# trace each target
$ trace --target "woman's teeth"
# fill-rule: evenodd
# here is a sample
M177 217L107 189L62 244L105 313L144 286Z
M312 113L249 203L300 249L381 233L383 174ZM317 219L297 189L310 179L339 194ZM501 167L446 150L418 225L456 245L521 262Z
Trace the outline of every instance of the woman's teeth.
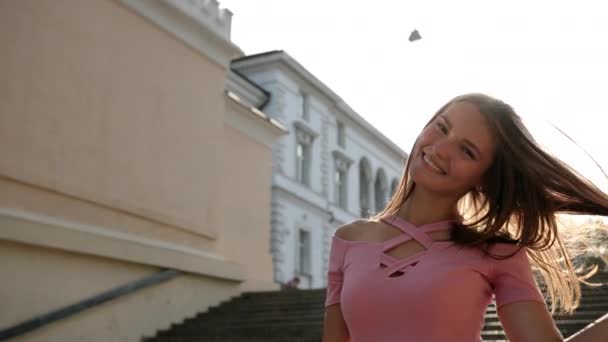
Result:
M431 160L428 156L429 155L424 154L423 157L424 161L434 170L438 173L444 175L445 173L442 169Z

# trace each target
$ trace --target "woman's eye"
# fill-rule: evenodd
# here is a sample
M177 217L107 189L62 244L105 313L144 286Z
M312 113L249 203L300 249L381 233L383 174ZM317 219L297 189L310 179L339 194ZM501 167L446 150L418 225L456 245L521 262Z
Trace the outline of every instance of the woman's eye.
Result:
M439 122L438 121L437 126L441 132L446 133L447 133L447 127L441 123Z
M463 145L462 150L466 155L472 159L474 159L474 154L468 147L464 146Z

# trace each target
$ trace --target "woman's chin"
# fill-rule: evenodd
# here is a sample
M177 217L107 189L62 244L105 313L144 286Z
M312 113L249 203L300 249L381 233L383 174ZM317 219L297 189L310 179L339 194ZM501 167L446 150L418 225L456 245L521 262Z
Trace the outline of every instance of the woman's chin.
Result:
M429 192L435 193L443 195L449 195L453 194L455 195L459 193L459 189L452 186L447 186L446 182L441 182L434 178L435 175L431 175L420 173L414 171L410 173L412 181L416 184L416 188Z
M438 174L434 174L420 166L413 168L410 173L411 179L418 185L426 187L435 187L440 186L438 177L442 176Z

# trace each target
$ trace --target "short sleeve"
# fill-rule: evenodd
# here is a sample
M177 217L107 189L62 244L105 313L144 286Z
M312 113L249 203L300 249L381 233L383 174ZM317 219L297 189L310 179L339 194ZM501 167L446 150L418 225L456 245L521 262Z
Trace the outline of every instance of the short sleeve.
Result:
M523 247L515 254L509 258L500 260L491 258L490 275L490 280L493 290L497 308L509 303L520 301L528 301L530 300L545 303L543 296L536 283L529 259L527 253L527 248ZM495 254L502 255L509 255L516 251L519 246L505 244L496 249Z
M328 266L328 270L327 277L328 281L325 304L326 307L340 302L340 297L342 288L344 257L346 249L346 242L335 236L332 236Z

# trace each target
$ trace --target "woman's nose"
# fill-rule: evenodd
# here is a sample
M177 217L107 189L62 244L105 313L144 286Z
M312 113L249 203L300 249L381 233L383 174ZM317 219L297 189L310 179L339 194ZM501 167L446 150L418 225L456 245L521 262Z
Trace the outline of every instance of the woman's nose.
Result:
M438 140L440 141L436 141L433 147L435 155L440 158L443 159L447 159L449 155L451 147L451 143L450 143L449 139L445 138L443 139Z

